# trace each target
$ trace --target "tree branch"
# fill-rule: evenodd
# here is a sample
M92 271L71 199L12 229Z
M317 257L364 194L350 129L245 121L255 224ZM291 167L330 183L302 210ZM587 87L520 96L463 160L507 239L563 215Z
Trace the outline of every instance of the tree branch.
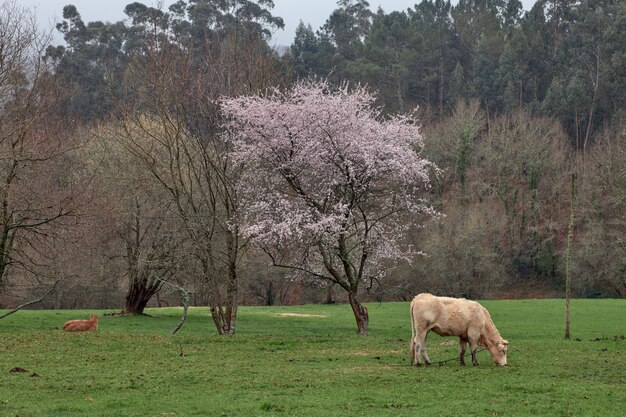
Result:
M0 319L2 319L26 307L40 302L50 294L54 291L59 281L55 281L55 282L51 288L39 298L20 305L12 310L8 311L8 312L1 315L0 314Z

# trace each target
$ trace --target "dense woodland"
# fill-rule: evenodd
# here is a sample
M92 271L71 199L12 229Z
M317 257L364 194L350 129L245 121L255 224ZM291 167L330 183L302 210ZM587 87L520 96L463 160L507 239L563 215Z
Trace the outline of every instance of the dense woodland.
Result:
M422 156L433 162L430 184L423 195L441 215L425 219L398 238L415 252L413 259L387 263L385 280L371 279L359 287L360 299L405 300L422 291L473 298L562 296L568 270L575 296L626 297L626 3L618 0L540 0L526 13L518 0L461 0L455 5L443 0L424 0L404 12L371 11L366 0L342 0L320 29L300 24L290 48L277 48L271 35L283 27L282 17L272 15L272 0L180 0L160 10L135 1L123 9L128 19L118 22L84 22L75 6L67 5L56 28L63 36L64 45L54 45L38 28L31 11L5 0L0 10L0 307L14 306L54 289L41 305L50 308L116 308L140 314L147 303L209 305L219 333L234 333L237 305L347 301L337 282L297 279L272 263L265 250L240 234L233 220L238 218L238 182L244 175L231 159L229 142L224 140L226 118L220 106L224 98L265 93L270 88L285 90L302 80L324 80L329 89L362 86L374 93L381 120L396 114L416 116L425 142Z

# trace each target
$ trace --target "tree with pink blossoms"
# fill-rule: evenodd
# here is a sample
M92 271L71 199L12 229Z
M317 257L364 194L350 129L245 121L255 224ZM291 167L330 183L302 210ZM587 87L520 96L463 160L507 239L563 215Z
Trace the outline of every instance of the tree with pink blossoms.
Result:
M343 86L336 88L323 81L299 82L288 92L273 90L264 95L223 99L223 109L229 117L235 160L245 166L245 173L240 188L244 201L239 217L241 230L269 255L274 265L290 269L295 279L304 279L336 284L345 290L356 320L358 334L366 335L368 331L368 312L358 299L360 285L380 282L391 267L400 260L412 261L415 250L400 244L408 229L420 219L437 214L420 195L429 183L429 172L436 168L420 155L423 145L420 129L410 116L383 117L378 109L374 107L375 96L362 87Z

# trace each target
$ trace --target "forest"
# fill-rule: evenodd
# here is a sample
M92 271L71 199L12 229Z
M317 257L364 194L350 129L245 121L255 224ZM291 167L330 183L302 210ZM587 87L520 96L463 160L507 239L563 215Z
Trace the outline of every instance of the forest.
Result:
M180 0L162 9L135 2L124 7L128 19L117 22L84 22L77 7L66 5L56 29L65 39L62 45L53 44L51 34L40 31L32 11L5 0L0 6L0 306L7 308L47 295L39 305L48 308L107 308L140 315L147 305L208 305L218 333L234 333L238 305L259 305L350 302L362 334L367 332L367 313L362 300L409 300L419 291L472 298L524 298L563 297L567 278L576 297L626 297L626 3L618 0L539 0L526 12L518 0L423 0L404 12L371 11L367 0L341 0L321 28L299 24L293 44L282 50L272 43L272 34L284 27L270 0ZM275 162L287 154L291 165ZM311 151L294 157L294 149ZM330 189L315 188L331 180ZM296 148L298 137L307 144Z

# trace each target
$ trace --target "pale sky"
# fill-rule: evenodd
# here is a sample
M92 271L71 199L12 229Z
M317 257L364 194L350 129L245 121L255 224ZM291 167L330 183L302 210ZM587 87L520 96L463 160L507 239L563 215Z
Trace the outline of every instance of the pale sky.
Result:
M62 10L65 5L72 4L76 6L82 18L85 23L98 20L113 22L127 18L123 11L126 5L131 3L135 0L17 0L18 4L29 8L36 7L39 24L44 28L52 27L62 19ZM274 0L275 6L273 10L273 15L282 17L285 23L285 29L277 31L272 38L272 44L290 46L295 35L295 30L301 20L306 24L310 24L314 30L319 29L337 6L337 0ZM368 0L373 11L377 10L379 6L386 12L411 8L422 0ZM536 0L521 0L525 10L529 10ZM137 0L146 5L155 7L159 2L155 0ZM176 0L162 0L166 8ZM451 3L456 4L456 0Z

